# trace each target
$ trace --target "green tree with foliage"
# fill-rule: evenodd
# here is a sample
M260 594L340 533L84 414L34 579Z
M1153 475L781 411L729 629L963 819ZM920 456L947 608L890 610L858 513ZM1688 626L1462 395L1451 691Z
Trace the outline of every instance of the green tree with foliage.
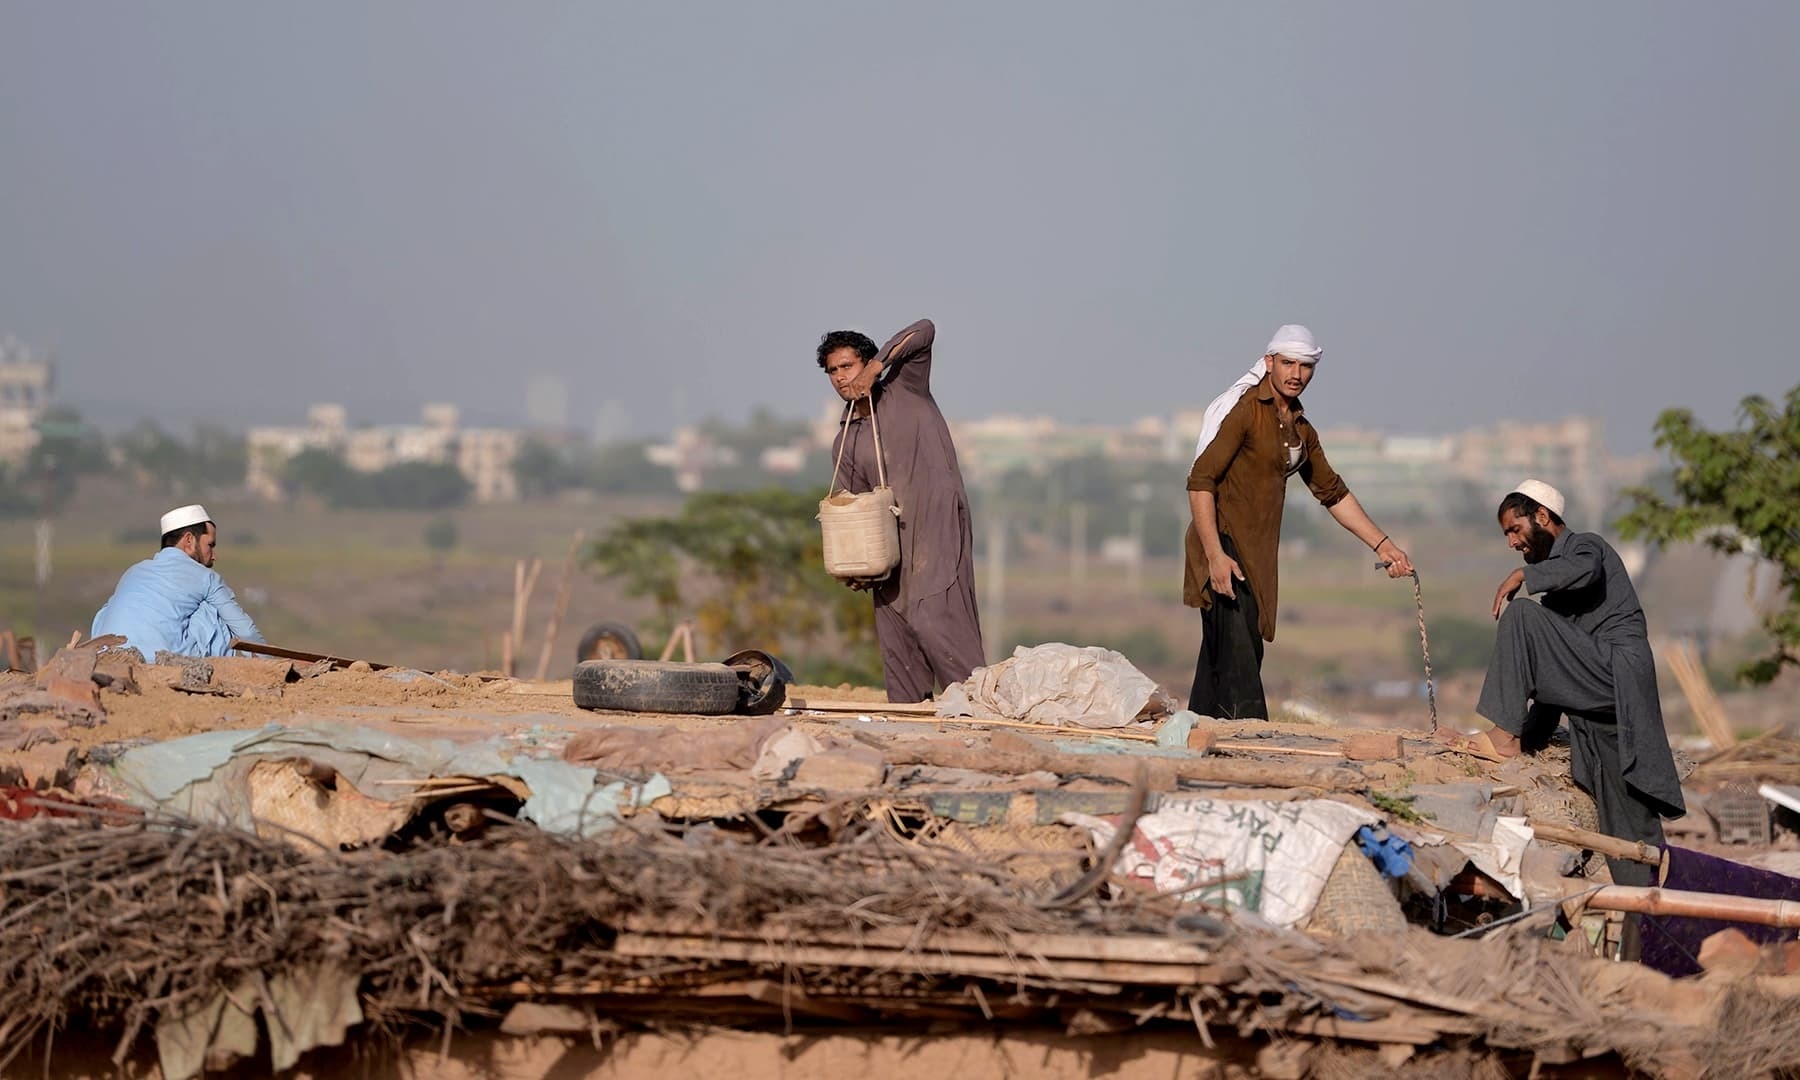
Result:
M1741 666L1737 678L1755 684L1768 684L1788 665L1800 665L1800 385L1788 391L1781 409L1760 395L1743 399L1738 429L1714 433L1698 425L1689 409L1663 411L1656 423L1656 446L1669 452L1675 465L1670 496L1642 487L1627 491L1632 506L1615 524L1625 538L1643 538L1656 545L1700 539L1719 552L1730 554L1748 551L1775 565L1786 605L1762 618L1772 644L1770 652Z
M455 548L459 539L459 532L455 519L448 517L440 517L432 520L423 528L422 538L425 546L440 557Z
M282 470L282 484L291 494L311 493L336 508L441 510L463 505L473 488L455 465L447 463L403 462L370 473L352 469L340 456L324 449L307 449L291 457Z
M869 595L851 590L824 572L816 506L823 492L801 493L772 489L758 492L706 492L689 497L678 516L627 520L612 527L590 548L589 559L604 575L620 579L629 595L651 599L666 627L691 610L699 633L711 644L725 649L762 648L798 665L790 649L808 650L834 634L841 653L833 660L809 665L841 677L878 681L880 668Z
M582 481L581 471L567 451L552 446L537 438L527 438L514 456L512 467L521 496L529 498L551 495L580 485Z
M104 440L95 429L83 422L78 412L66 406L52 406L39 417L35 425L39 439L12 480L13 491L33 507L33 515L54 514L74 496L81 475L108 473L111 466Z
M1445 614L1432 617L1429 628L1430 654L1435 674L1441 677L1487 669L1496 638L1496 624L1492 618L1471 618L1454 614ZM1409 626L1398 636L1403 643L1402 655L1418 652L1419 636L1416 626Z

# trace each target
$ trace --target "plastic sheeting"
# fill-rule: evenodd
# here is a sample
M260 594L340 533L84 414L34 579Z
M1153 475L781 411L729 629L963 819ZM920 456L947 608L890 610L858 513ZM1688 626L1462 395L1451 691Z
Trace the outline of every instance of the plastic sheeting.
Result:
M253 831L256 825L249 775L256 762L300 757L330 769L359 791L380 797L405 787L385 783L435 777L516 778L530 790L520 815L548 831L570 835L592 835L616 824L622 810L643 806L671 791L667 779L658 773L642 784L619 780L598 786L596 770L553 759L510 753L498 736L469 746L442 739L419 740L375 729L324 723L298 727L270 725L258 730L216 731L128 749L109 766L122 798L142 808Z
M991 716L1049 724L1102 728L1122 727L1142 717L1166 714L1174 704L1156 683L1133 666L1122 654L1100 647L1051 643L1035 646L1018 646L1011 658L973 672L967 680L947 688L939 700L937 716Z

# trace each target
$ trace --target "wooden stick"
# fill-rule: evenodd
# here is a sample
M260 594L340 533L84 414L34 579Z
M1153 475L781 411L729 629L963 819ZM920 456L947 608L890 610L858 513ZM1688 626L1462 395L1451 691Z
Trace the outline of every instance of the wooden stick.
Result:
M1134 783L1139 768L1148 768L1150 790L1172 791L1180 779L1277 788L1317 788L1327 790L1362 790L1368 781L1356 770L1205 757L1146 756L1130 754L1093 754L1035 750L1027 748L943 746L924 741L891 744L883 753L888 765L928 765L1016 775L1045 770L1060 775L1099 775Z
M1074 727L982 717L945 717L910 715L892 715L885 711L896 707L891 705L882 706L863 710L870 717L884 722L1003 728L1034 731L1061 736L1112 737L1134 741L1155 742L1155 735L1147 733L1121 730Z
M1254 753L1285 754L1343 759L1345 755L1342 750L1271 745L1256 741L1247 742L1239 741L1217 741L1211 744L1212 749Z
M1537 838L1588 850L1607 856L1660 866L1663 853L1655 846L1641 842L1625 840L1596 832L1566 825L1530 820L1529 824Z
M516 559L515 566L512 613L508 631L502 636L502 672L508 676L515 675L514 662L514 645L522 634L523 615L521 601L524 585L525 563L523 559Z
M547 676L561 621L566 612L574 573L580 548L585 539L586 531L582 528L575 533L562 568L552 612L546 627L535 675L536 680L543 681Z
M910 706L878 703L869 703L859 711L883 722L931 724L1025 730L1066 737L1114 738L1130 741L1156 743L1156 734L1136 730L1066 726L983 717L945 717L914 715L893 715L890 710L902 709L917 710L931 707L927 705ZM1255 741L1220 741L1212 744L1213 749L1255 753L1284 754L1342 759L1344 755L1341 750L1270 745ZM795 701L792 706L799 711L832 711L804 701Z
M517 674L511 659L523 652L526 615L530 596L535 586L542 564L542 559L533 559L528 573L523 559L515 562L515 587L513 617L511 631L511 650L505 670L509 676Z
M789 696L786 707L797 710L820 712L853 712L873 715L878 713L891 716L896 714L935 717L936 704L931 702L909 703L892 703L884 701L858 701L843 699L830 699L800 698Z
M313 653L256 642L251 642L234 637L228 646L229 651L242 652L307 662L329 661L335 664L346 665L359 661L357 659L330 654ZM385 670L393 665L364 660L372 670Z

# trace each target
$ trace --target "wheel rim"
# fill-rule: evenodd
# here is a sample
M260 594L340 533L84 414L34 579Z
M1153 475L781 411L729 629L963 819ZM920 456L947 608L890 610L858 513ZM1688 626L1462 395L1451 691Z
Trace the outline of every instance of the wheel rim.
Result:
M619 638L610 634L603 634L595 642L582 659L588 660L599 659L609 660L630 659L628 646Z

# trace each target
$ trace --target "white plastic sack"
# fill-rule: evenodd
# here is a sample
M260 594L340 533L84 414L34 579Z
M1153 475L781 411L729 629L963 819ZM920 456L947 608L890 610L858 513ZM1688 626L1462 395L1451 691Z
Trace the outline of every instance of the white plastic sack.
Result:
M946 689L935 712L939 716L991 716L1050 724L1102 728L1123 727L1141 717L1167 713L1174 704L1157 684L1117 652L1099 647L1051 643L1035 646L1019 646L1009 660L975 670L968 679Z
M1378 814L1330 800L1282 801L1195 799L1166 799L1155 813L1142 816L1112 871L1163 893L1181 893L1182 900L1256 912L1275 925L1292 928L1310 915L1345 844L1364 826L1380 822ZM1097 847L1110 843L1116 827L1103 819L1081 814L1064 814L1062 822L1088 828Z

